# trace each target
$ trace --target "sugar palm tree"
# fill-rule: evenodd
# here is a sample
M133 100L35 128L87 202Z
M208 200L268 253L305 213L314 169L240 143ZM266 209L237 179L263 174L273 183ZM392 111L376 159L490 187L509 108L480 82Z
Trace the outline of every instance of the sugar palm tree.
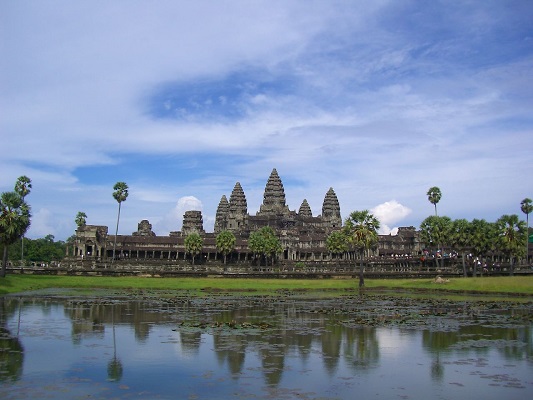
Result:
M116 230L114 240L113 253L113 257L112 262L114 262L115 258L116 241L117 239L119 223L121 207L121 203L127 200L128 194L128 185L124 182L117 182L112 189L114 189L113 196L118 203L118 214L117 219Z
M203 244L203 240L199 233L193 232L186 237L184 242L187 253L191 254L192 258L192 263L194 266L195 257L202 252Z
M225 230L221 232L216 236L216 244L217 250L223 254L224 260L224 266L226 263L227 255L232 252L235 248L236 238L234 234L229 231Z
M451 227L450 240L450 244L454 247L460 252L462 260L463 276L465 277L467 276L467 272L465 260L465 254L470 245L470 223L465 219L458 219L452 221Z
M8 246L12 244L17 240L22 237L29 227L31 215L30 208L27 204L17 192L3 192L0 198L0 242L3 246L3 252L2 267L0 271L0 277L5 277L7 264Z
M361 263L360 265L359 278L359 287L364 287L364 259L368 254L369 250L378 242L378 230L380 226L379 220L367 210L362 211L353 211L346 220L343 229L348 238L350 245L354 248L359 250Z
M518 215L514 214L512 215L504 215L497 220L497 224L499 229L500 247L509 257L510 261L510 275L514 275L514 265L513 260L515 256L518 257L521 255L523 248L523 237L526 231L524 222L519 220Z
M78 228L82 226L86 225L86 221L87 215L83 212L79 211L76 216L75 221L76 224Z
M498 228L496 223L490 223L483 219L473 219L470 224L469 231L469 235L470 245L473 253L479 262L486 260L489 253L495 250L495 244L498 240ZM477 277L477 268L478 264L474 259L473 270L473 276ZM481 274L483 271L481 268Z
M21 197L24 202L26 197L30 193L32 188L31 179L24 175L18 178L15 187L15 192ZM24 233L21 238L21 264L25 263L24 262Z
M437 216L437 204L440 200L442 196L441 189L435 186L430 188L427 193L428 199L434 206L435 208L435 216Z
M442 244L449 240L450 233L452 230L452 222L450 218L445 216L444 217L430 216L425 219L421 224L420 229L420 237L423 243L424 243L430 248L436 245L435 262L437 269L439 268L438 255L438 250Z
M526 265L528 261L528 251L529 229L529 218L528 218L530 213L533 212L533 203L531 199L529 198L525 198L521 203L521 211L526 214L526 242L525 247L526 251L525 255Z

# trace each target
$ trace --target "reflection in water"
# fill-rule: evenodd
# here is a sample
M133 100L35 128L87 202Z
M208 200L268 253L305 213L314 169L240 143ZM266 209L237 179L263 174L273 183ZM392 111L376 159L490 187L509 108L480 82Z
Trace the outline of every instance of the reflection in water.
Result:
M115 323L114 316L114 311L115 305L113 304L109 307L111 307L112 322L113 340L113 357L108 364L107 370L108 376L109 381L118 381L122 378L123 370L122 364L120 360L117 356L116 335Z
M13 304L10 304L11 308L9 309L6 304L4 298L0 297L0 382L5 381L15 381L20 379L23 372L24 354L24 350L18 336L14 337L6 325L8 316L13 313ZM20 310L18 316L17 326L20 326ZM19 311L21 306L19 299L18 306Z
M421 324L398 317L398 304L380 299L321 299L319 308L316 300L257 297L234 298L221 296L210 298L187 298L130 300L124 299L32 299L0 298L0 396L14 387L3 386L2 382L21 380L25 386L40 385L37 376L59 385L66 380L52 371L65 371L65 376L76 381L76 389L65 386L63 398L71 398L69 390L81 390L80 382L120 382L121 386L101 388L102 392L97 392L98 385L82 388L104 398L121 397L120 388L131 387L148 397L173 398L172 394L188 390L188 397L207 398L222 398L246 388L252 398L259 393L290 398L320 397L329 398L351 398L355 386L366 395L389 397L407 395L412 399L430 396L436 385L448 397L465 395L455 391L467 384L461 381L455 386L448 383L472 378L480 368L492 368L492 364L505 363L506 374L512 374L511 360L517 377L497 381L487 372L487 382L477 382L476 391L485 398L513 394L509 390L533 390L533 384L522 378L533 373L533 350L531 321L511 315L469 321L463 315L439 317L427 318ZM378 323L360 323L372 319L370 309L379 313ZM399 393L407 387L413 388L411 393ZM396 307L389 318L387 307ZM467 371L474 363L477 371ZM56 359L48 365L52 353ZM13 337L12 331L19 332L19 337ZM429 372L432 379L422 379Z

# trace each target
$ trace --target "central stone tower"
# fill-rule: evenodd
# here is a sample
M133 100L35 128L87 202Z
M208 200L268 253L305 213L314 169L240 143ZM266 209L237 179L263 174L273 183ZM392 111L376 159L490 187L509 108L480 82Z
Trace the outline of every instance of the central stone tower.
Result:
M274 168L269 177L265 188L263 202L257 215L289 215L289 209L287 205L283 185L276 169Z

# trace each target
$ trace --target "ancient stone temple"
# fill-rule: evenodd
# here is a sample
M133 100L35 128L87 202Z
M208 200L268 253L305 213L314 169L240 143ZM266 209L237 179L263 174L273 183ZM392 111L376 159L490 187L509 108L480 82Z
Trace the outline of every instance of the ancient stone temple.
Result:
M138 228L137 232L133 232L132 235L135 236L148 236L152 237L157 235L152 231L152 226L149 222L148 220L143 220L138 224Z
M235 253L237 260L245 260L252 256L246 243L251 233L265 226L271 227L279 237L283 250L280 259L291 261L326 261L331 258L326 246L326 240L330 233L343 227L340 206L335 190L330 187L325 194L321 214L314 217L308 201L304 198L298 210L290 210L286 202L285 191L281 178L274 167L266 183L262 202L256 215L249 215L245 192L239 182L236 183L228 199L226 195L222 196L216 211L214 232L206 233L203 227L203 219L201 211L191 210L185 212L181 231L172 232L167 236L156 236L149 221L143 219L138 226L138 230L130 235L119 235L116 240L118 258L133 259L154 259L177 260L186 258L185 237L193 232L199 233L204 241L204 260L217 260L216 235L225 230L232 232L237 240ZM82 255L102 258L111 257L115 236L107 234L107 227L99 226L82 226L76 232L75 253L78 257ZM414 228L402 228L398 236L380 237L379 251L386 254L399 253L412 254L419 250L418 236Z

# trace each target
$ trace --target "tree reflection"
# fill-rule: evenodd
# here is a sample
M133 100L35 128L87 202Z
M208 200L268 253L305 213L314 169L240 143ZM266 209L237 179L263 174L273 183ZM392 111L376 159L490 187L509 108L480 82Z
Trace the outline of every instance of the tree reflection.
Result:
M334 375L337 369L340 356L340 351L342 339L342 333L345 328L340 325L333 325L329 326L328 330L321 335L321 341L323 357L323 360L326 370L330 376Z
M108 380L113 381L120 381L122 377L123 373L123 367L121 362L117 355L116 337L114 313L114 304L112 304L111 307L112 322L113 344L113 357L108 364L107 369L108 376Z
M350 367L355 370L363 370L375 367L377 366L380 355L379 348L379 342L377 338L375 327L365 326L358 328L347 328L347 337L345 351L345 356Z
M0 382L7 381L15 381L20 379L23 371L24 353L23 347L18 337L14 337L6 326L7 322L6 320L7 312L5 302L3 297L0 297Z

